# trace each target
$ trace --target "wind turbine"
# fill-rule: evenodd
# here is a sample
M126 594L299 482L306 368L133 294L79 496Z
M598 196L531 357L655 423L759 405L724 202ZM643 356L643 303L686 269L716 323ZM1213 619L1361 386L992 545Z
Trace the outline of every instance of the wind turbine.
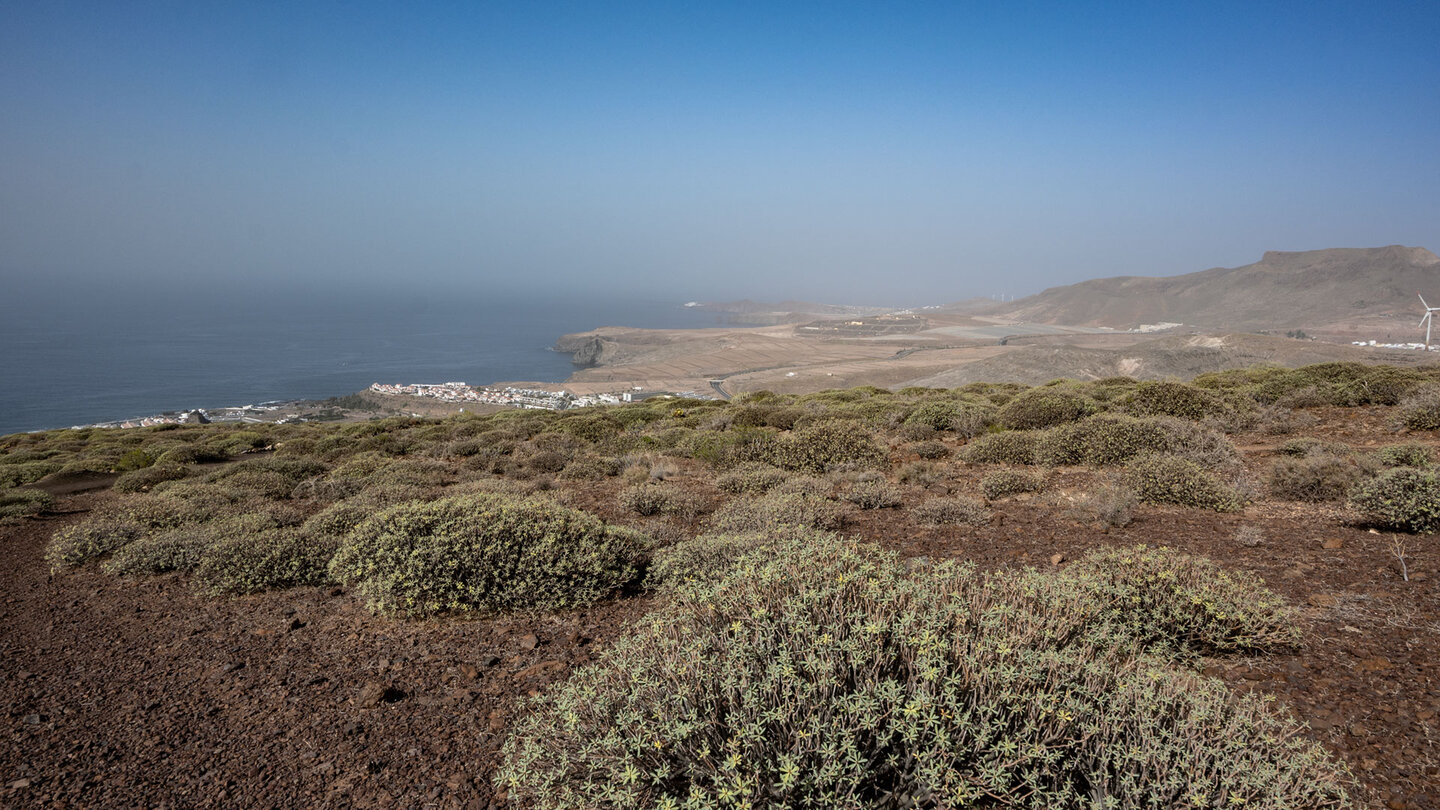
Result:
M1430 348L1431 326L1433 321L1432 314L1437 311L1440 311L1440 307L1429 307L1427 302L1423 299L1423 295L1417 294L1426 310L1420 324L1426 326L1426 336L1425 347L1428 352Z

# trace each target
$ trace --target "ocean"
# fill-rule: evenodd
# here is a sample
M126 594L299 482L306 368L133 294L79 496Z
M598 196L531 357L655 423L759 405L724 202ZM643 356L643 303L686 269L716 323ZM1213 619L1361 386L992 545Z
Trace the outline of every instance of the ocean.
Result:
M559 335L612 325L657 328L705 327L719 324L718 317L673 301L567 295L541 296L428 295L347 290L267 293L263 290L201 292L181 286L156 292L112 288L6 296L0 309L0 435L130 418L177 410L253 404L273 400L319 399L353 393L375 382L404 383L462 381L477 385L513 380L561 382L573 371L569 356L549 350Z

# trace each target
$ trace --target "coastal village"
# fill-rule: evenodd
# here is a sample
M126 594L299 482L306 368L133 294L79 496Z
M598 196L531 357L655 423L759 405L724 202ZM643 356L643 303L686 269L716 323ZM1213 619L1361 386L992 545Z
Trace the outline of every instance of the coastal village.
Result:
M676 396L670 392L647 391L637 386L621 392L578 395L563 390L555 391L509 387L497 388L471 386L463 382L449 382L437 384L385 384L376 382L367 389L377 394L435 398L450 403L475 403L547 410L561 410L599 405L625 403L660 396ZM697 396L692 392L681 392L681 396Z
M585 394L529 388L472 386L463 382L392 384L375 382L366 390L378 395L428 398L451 404L476 404L529 409L562 410L599 405L626 403L656 397L703 397L694 392L649 391L637 386L623 391ZM206 424L214 422L249 423L279 423L315 421L317 414L308 412L305 407L326 404L298 401L273 401L250 405L208 409L197 408L128 419L72 426L73 429L150 427L168 424ZM324 408L318 415L323 422L341 418Z

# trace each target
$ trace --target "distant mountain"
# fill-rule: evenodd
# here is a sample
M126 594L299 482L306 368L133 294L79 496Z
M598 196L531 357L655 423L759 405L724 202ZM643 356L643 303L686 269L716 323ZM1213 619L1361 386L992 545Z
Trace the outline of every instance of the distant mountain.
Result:
M1423 311L1415 294L1422 292L1433 305L1440 305L1440 258L1425 248L1393 245L1379 248L1343 248L1298 252L1268 251L1258 263L1236 268L1217 268L1171 277L1111 277L1050 289L1029 297L990 308L989 313L1019 321L1124 328L1171 321L1205 329L1244 330L1329 329L1365 320L1412 318L1418 320Z

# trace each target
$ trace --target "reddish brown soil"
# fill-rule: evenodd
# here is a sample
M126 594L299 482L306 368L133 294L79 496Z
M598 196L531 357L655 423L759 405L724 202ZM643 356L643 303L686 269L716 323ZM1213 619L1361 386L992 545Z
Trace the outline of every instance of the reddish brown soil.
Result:
M230 600L196 598L181 577L119 580L92 569L52 576L40 554L52 531L115 495L101 491L64 495L54 513L0 529L0 599L0 807L288 807L301 806L498 807L490 782L503 738L523 696L565 677L655 604L645 595L619 596L586 611L516 618L411 622L376 618L339 590L305 589ZM1335 505L1305 505L1263 500L1234 515L1144 506L1124 529L1094 526L1059 506L1067 493L1093 489L1100 472L1064 469L1051 474L1048 493L1000 501L992 524L981 528L916 526L901 509L853 513L844 529L914 557L973 559L983 566L1065 564L1088 549L1103 544L1163 543L1259 574L1298 607L1306 638L1297 653L1201 662L1235 689L1272 693L1355 771L1357 796L1367 807L1440 808L1440 550L1434 537L1409 537L1409 583L1388 548L1392 537L1349 524L1352 516ZM1309 434L1365 447L1396 441L1379 413L1329 411ZM621 514L614 499L623 482L611 479L565 494L567 502L675 536L697 527ZM906 506L944 491L977 492L978 468L957 468L932 492L910 491ZM1262 473L1283 437L1240 436L1251 471ZM681 464L677 483L718 498L704 471ZM1241 526L1258 527L1264 543L1246 547L1235 540Z
M350 598L313 588L217 602L195 596L179 577L120 580L94 570L51 576L40 554L52 531L111 494L91 494L71 497L62 507L72 512L1 529L0 678L0 807L488 807L494 798L489 780L518 698L564 676L651 605L647 598L616 599L588 611L487 621L409 622L376 619Z

